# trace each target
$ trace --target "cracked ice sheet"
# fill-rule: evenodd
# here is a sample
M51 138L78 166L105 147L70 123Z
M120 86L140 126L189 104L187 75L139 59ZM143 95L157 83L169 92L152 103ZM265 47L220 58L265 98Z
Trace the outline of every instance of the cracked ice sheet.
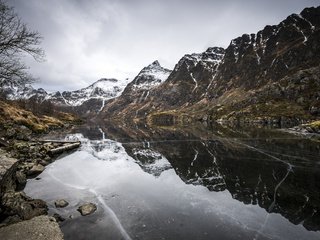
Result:
M123 237L123 230L133 239L159 239L163 238L172 239L252 239L257 236L261 239L318 239L318 234L305 230L301 225L295 226L278 214L269 214L263 209L255 205L246 205L232 198L228 191L218 192L211 192L206 188L202 186L187 185L178 177L173 169L165 171L157 178L143 171L135 161L126 154L119 142L117 152L110 155L113 145L106 145L105 149L99 152L99 159L92 154L92 149L86 147L51 164L46 169L40 176L40 180L30 180L25 190L29 196L46 200L52 212L57 212L67 218L73 214L73 219L68 219L63 223L62 228L66 236L72 236L68 239L77 239L79 235L96 239L116 238ZM89 202L95 202L98 206L97 212L87 217L80 217L76 210L80 203ZM65 198L70 204L64 209L55 209L52 204L56 199Z

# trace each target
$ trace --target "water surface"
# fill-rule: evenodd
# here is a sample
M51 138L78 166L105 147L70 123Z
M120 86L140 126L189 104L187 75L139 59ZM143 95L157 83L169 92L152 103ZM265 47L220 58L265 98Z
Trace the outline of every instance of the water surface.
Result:
M81 139L82 147L78 150L61 158L47 167L38 180L29 180L25 190L29 196L47 201L50 209L50 214L57 213L66 218L61 227L66 239L294 239L320 239L320 156L319 142L271 130L238 130L222 128L213 131L169 130L139 129L127 131L96 127L81 127L71 133L59 136L60 139ZM97 203L98 209L94 214L83 217L75 210L85 202ZM54 201L61 198L66 199L70 204L65 208L57 210L54 206Z

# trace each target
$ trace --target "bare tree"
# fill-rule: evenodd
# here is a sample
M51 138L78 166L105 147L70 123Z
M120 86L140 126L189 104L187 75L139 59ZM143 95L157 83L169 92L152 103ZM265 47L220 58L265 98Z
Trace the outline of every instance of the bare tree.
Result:
M7 6L2 0L0 0L0 83L5 82L3 81L14 83L29 83L35 80L31 76L26 70L28 69L26 65L21 61L21 57L25 54L31 55L36 61L40 61L44 60L44 51L38 46L41 42L42 38L38 32L29 30L27 26L23 23L12 7Z

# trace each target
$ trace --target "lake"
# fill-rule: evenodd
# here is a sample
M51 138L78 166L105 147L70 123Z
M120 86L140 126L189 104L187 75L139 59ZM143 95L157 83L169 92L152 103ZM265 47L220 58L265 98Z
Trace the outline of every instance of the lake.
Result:
M38 179L29 179L25 191L28 196L45 200L49 207L49 215L56 213L67 219L60 224L66 239L238 239L320 239L320 147L319 140L292 135L279 130L252 128L232 128L221 126L204 127L200 126L177 129L173 128L151 129L141 126L131 130L124 127L100 126L81 126L69 132L46 136L52 139L81 140L82 147L68 155L64 155L48 166ZM77 208L85 202L91 202L97 205L97 211L88 216L81 216ZM55 208L54 203L58 199L66 199L70 204L64 208Z

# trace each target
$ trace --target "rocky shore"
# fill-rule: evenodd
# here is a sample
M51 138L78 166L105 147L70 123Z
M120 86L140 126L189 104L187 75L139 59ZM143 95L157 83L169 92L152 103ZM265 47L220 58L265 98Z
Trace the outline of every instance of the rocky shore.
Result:
M319 140L320 136L320 120L316 120L318 121L313 121L309 123L303 124L287 129L285 130L288 132L299 135L304 135L310 137L314 137Z
M0 226L15 223L23 220L27 220L37 216L47 214L47 206L44 201L37 199L31 199L22 191L27 181L27 178L33 178L40 174L46 168L44 167L56 159L57 155L63 152L63 150L71 150L70 147L75 148L80 147L80 142L55 142L31 141L15 140L8 143L7 147L0 149L0 153L1 157L0 162L0 207L1 221Z
M47 216L48 210L47 203L40 199L33 199L27 196L23 191L28 178L36 178L45 168L49 164L55 160L62 153L76 148L80 146L81 142L69 142L43 141L37 140L39 133L34 131L23 124L18 124L11 121L6 122L4 121L0 129L0 239L17 239L22 236L26 239L63 239L63 235L55 218ZM60 129L71 126L69 123L61 125ZM60 131L55 128L51 130Z

